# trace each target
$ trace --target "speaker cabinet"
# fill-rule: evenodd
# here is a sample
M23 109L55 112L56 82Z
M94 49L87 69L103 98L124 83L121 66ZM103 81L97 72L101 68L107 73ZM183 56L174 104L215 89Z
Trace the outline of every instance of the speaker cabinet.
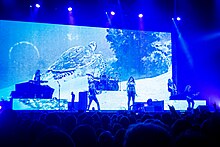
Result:
M85 92L79 92L79 99L78 106L78 110L85 111L86 111L87 107L88 99L88 91L83 91Z

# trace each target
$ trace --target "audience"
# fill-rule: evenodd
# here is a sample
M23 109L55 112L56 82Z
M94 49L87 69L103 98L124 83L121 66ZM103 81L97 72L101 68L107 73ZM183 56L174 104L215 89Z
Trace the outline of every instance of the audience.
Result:
M67 133L56 127L50 127L50 126L48 127L37 136L35 141L33 142L32 146L35 147L41 147L46 146L50 147L54 146L65 147L75 147L75 145L71 137Z
M116 113L92 112L65 112L55 111L51 112L43 111L25 111L3 110L0 114L0 146L19 146L26 147L51 146L74 147L122 147L145 146L149 147L154 146L167 146L171 147L196 146L212 146L218 143L218 139L220 138L220 113L217 111L213 112L205 111L199 111L180 113L172 106L170 106L170 111L158 113L159 112L141 112L137 113L131 112Z
M160 125L158 125L151 123L138 123L136 124L130 125L126 132L124 140L124 147L161 147L159 146L173 147L173 141L171 136L168 130L167 130Z
M99 147L114 147L114 137L110 131L103 131L98 137L98 139Z
M81 124L77 126L73 129L73 130L71 134L71 136L73 140L75 143L76 147L97 147L98 143L98 138L97 138L95 130L91 125L87 124Z

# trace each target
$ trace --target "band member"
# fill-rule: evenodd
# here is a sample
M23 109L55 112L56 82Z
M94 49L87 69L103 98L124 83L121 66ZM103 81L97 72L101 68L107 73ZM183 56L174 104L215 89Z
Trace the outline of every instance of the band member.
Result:
M192 110L194 107L195 102L194 101L194 97L198 95L200 93L198 92L196 93L192 91L191 85L187 85L185 88L184 93L185 96L188 104L188 106L187 110Z
M175 84L172 79L168 79L168 84L167 82L168 88L169 93L170 91L170 96L177 95L177 89Z
M130 106L130 102L132 98L132 105L134 105L135 101L136 91L135 86L136 84L134 78L132 76L128 79L127 84L127 89L128 103L127 102L128 106L128 110L131 110Z
M90 73L86 74L87 75L88 83L89 84L93 82L94 82L94 78L93 74L88 74Z
M102 74L104 75L101 75L100 80L100 89L104 90L108 90L108 78L106 74Z
M37 70L36 71L34 76L34 80L35 84L40 85L41 79L41 74L39 69Z
M87 110L89 110L91 104L93 100L96 102L98 110L100 110L100 106L97 98L96 95L100 93L96 90L95 85L94 83L90 83L89 86L89 102Z

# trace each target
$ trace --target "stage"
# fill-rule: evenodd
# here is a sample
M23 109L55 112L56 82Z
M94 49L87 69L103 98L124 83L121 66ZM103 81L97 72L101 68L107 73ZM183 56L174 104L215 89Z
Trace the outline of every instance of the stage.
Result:
M47 99L43 98L13 98L12 101L12 109L15 110L71 110L72 108L72 102L68 101L68 99L61 98L59 101L59 99L49 98ZM138 110L144 112L160 112L164 111L169 110L169 109L168 105L173 106L174 106L176 110L184 111L187 110L187 101L185 100L178 100L160 99L154 100L156 99L152 99L153 103L153 107L148 107L147 102L148 98L136 96L136 102L134 108L136 110ZM126 91L102 91L102 93L98 95L97 96L102 111L119 111L128 110L127 107L127 98ZM85 112L88 104L88 95L87 91L83 91L85 92L80 92L78 96L78 101L74 101L74 107L75 111L81 110ZM195 100L195 104L194 108L197 108L199 106L206 106L207 104L206 100ZM95 102L93 101L90 107L90 110L97 110L97 106ZM132 101L130 104L132 105Z

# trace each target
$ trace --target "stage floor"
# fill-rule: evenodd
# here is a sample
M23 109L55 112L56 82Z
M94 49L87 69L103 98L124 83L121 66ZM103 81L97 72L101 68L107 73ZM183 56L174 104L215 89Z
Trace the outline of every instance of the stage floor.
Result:
M18 98L14 98L12 104L12 109L15 110L70 110L68 103L72 103L67 101L69 100L67 99L61 99L60 103L59 104L59 99L38 99L28 98L30 99L24 98L22 99ZM128 110L127 106L127 102L128 100L126 91L102 91L102 93L98 95L97 94L98 102L99 100L101 110L113 110L111 111L117 110ZM163 102L163 105L161 105L162 110L169 110L169 109L168 105L173 106L174 106L176 110L186 110L187 108L187 101L185 100L170 100L167 98L161 99L163 98L157 99L152 99L154 103L158 103ZM195 103L194 108L196 108L199 106L205 106L207 105L206 100L195 100ZM148 99L148 98L137 96L136 98L136 102L139 103L146 103ZM86 108L88 104L88 99L85 94L84 98L83 96L85 102L84 103L85 106L80 106L82 109L82 107ZM95 102L93 101L90 107L90 110L94 109L97 110L97 106ZM79 101L82 97L80 98L79 96L78 101L75 101L76 106L74 107L79 110ZM145 109L145 111L154 111L154 109L147 108L146 109L147 105L144 105ZM129 103L132 105L132 102Z
M127 107L127 100L128 102L126 91L103 91L101 95L97 95L97 97L99 101L101 109L102 110L128 110ZM186 110L188 106L187 101L185 100L169 100L169 98L160 98L156 99L151 99L154 101L152 102L160 101L164 101L164 110L169 110L168 104L169 105L174 106L176 110ZM194 108L196 108L200 105L206 105L206 100L195 100L195 103ZM137 96L136 98L136 102L147 102L148 98ZM97 106L95 102L92 102L90 109L91 110L93 106L96 110L97 108ZM129 103L132 104L132 102Z

